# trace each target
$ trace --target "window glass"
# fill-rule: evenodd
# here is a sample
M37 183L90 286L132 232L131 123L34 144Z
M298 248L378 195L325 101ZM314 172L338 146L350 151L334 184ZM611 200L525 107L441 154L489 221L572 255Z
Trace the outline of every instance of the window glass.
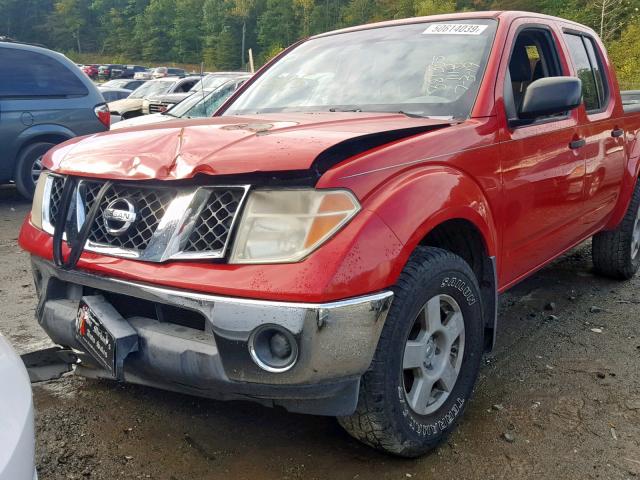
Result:
M0 97L48 97L71 96L83 96L88 94L88 90L79 78L63 64L51 57L27 50L2 47L0 51L0 77Z
M582 86L583 100L587 111L599 110L601 106L593 71L581 36L573 34L564 34L565 39L578 77L582 82Z
M592 39L587 37L583 37L592 68L593 70L601 108L608 102L608 87L606 79L604 76L604 71L602 67L603 63L599 54L600 53L596 53L596 49Z
M508 116L511 120L517 118L522 106L527 89L531 83L539 79L562 75L556 60L555 46L549 34L546 30L532 28L521 31L514 44L509 63L509 74L511 82L510 89L512 94L510 99L505 98ZM509 88L509 84L504 87Z
M153 80L145 83L138 88L132 92L129 98L136 99L154 96L163 94L168 92L175 83L176 82L157 80Z
M445 21L371 28L313 38L294 48L271 66L246 90L233 103L223 115L240 115L250 113L337 111L376 112L405 112L412 115L464 118L469 116L477 94L487 62L497 24L496 20L480 19Z

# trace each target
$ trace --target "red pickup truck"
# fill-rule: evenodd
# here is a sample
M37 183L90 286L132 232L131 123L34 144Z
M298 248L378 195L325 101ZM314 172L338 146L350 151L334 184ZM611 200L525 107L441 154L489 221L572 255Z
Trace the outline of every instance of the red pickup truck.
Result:
M348 432L368 445L402 456L417 456L434 447L455 426L472 392L484 352L492 347L497 327L497 295L591 236L595 271L621 280L634 276L640 262L638 130L640 115L623 109L617 81L600 40L590 28L557 18L522 12L481 12L408 19L356 27L319 35L294 45L268 64L223 105L214 118L170 122L69 140L46 155L31 214L22 227L19 244L30 253L39 297L37 320L56 343L74 349L80 357L76 372L220 399L247 399L297 412L337 416Z

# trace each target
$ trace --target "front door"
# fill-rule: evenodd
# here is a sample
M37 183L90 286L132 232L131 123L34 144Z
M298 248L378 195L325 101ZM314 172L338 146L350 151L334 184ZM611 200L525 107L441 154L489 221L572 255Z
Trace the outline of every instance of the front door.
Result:
M503 285L515 282L571 246L583 234L584 226L581 217L584 212L585 159L578 133L577 111L537 119L533 124L520 119L518 115L528 85L540 78L568 74L568 66L555 42L553 26L538 23L534 26L515 25L512 34L512 51L505 73L504 96L505 110L509 125L501 139L501 158L503 189L503 255L501 263L501 276Z

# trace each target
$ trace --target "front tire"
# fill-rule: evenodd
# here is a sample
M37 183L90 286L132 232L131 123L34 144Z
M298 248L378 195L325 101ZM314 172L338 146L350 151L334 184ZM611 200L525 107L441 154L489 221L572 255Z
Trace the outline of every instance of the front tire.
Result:
M36 142L25 147L19 154L16 167L15 180L16 186L20 194L27 199L32 199L37 181L42 170L42 159L45 153L56 144L48 142Z
M477 281L469 265L460 257L442 249L419 247L411 257L394 288L395 296L378 344L377 350L369 370L363 375L357 408L352 416L338 418L340 424L355 438L375 448L403 457L416 457L434 448L448 435L462 414L474 387L483 354L484 334L480 292Z
M636 273L640 266L640 185L636 185L634 192L626 213L621 223L615 230L600 232L592 237L592 258L595 272L601 275L617 279L631 279Z

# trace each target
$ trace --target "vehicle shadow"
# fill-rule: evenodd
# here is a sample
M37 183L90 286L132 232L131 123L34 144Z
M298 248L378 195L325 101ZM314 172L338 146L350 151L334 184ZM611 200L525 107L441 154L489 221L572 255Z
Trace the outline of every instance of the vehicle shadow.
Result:
M32 202L26 199L19 194L15 186L11 184L7 185L0 185L0 204L6 204L13 203L21 205L28 205Z

